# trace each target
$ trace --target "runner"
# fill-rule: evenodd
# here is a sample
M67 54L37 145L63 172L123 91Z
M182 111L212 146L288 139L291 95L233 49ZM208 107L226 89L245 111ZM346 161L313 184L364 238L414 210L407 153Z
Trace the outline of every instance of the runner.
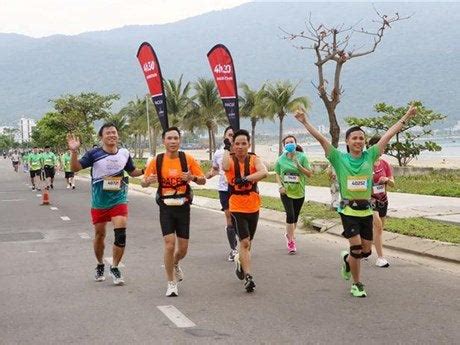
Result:
M342 153L330 144L326 138L308 121L304 112L300 110L296 112L295 116L305 127L312 136L316 138L323 148L327 158L333 166L336 172L342 198L338 211L341 217L344 230L342 235L349 240L350 252L342 251L341 256L342 260L341 271L342 276L346 281L353 277L353 283L350 291L353 297L367 297L366 292L360 278L360 259L370 257L373 237L373 219L370 201L372 189L372 181L373 165L384 151L391 138L402 129L405 124L416 114L416 107L410 106L405 115L384 134L378 143L363 151L365 144L365 133L360 127L356 126L347 130L345 139L348 153Z
M104 271L105 267L103 260L107 222L112 222L114 229L113 261L109 273L115 285L124 285L124 279L118 267L124 253L126 241L126 232L128 212L127 199L129 178L123 178L124 171L128 172L129 176L141 176L143 171L135 168L128 150L124 148L118 148L118 129L113 123L106 123L100 129L98 134L102 142L102 147L89 150L79 161L77 155L80 144L80 140L73 135L69 134L67 139L69 148L71 152L71 166L73 173L92 166L91 174L92 186L92 204L91 213L95 234L93 245L97 263L95 278L96 282L105 280Z
M45 176L46 184L46 188L49 189L49 188L54 189L54 187L53 182L54 184L55 168L56 166L58 161L56 155L50 150L50 146L47 145L43 154L42 155L43 165Z
M261 201L256 183L268 175L267 169L260 159L254 154L249 154L250 142L250 136L247 130L239 129L234 134L232 148L230 148L226 145L222 163L222 167L226 174L230 192L229 207L232 217L232 221L239 239L239 253L235 255L236 274L239 279L244 281L244 287L247 292L253 292L256 286L253 278L251 274L251 256L250 251L257 226ZM231 149L233 153L229 153Z
M226 233L230 248L230 252L228 255L228 261L234 261L234 258L237 253L237 242L235 229L232 223L231 215L229 209L229 200L230 194L228 190L228 184L225 175L225 173L222 168L222 163L225 147L228 149L231 147L231 143L233 139L233 130L230 126L225 129L223 146L214 153L211 170L206 174L206 178L209 179L217 175L219 175L218 189L221 206L225 214L226 222Z
M42 157L40 153L38 151L38 147L34 146L31 153L27 156L28 163L30 176L32 187L32 191L38 190L38 191L42 190L36 185L39 183L36 183L38 176L39 182L41 179L41 175L43 164Z
M61 157L61 170L64 171L65 177L67 184L66 188L68 189L72 188L74 191L75 187L74 176L74 172L72 171L70 161L71 163L71 152L72 151L68 150Z
M17 151L18 150L14 150L14 151L11 156L12 163L14 170L17 174L18 171L18 169L20 162L20 157Z
M171 127L162 132L163 143L165 147L165 153L157 155L147 166L141 186L145 188L154 183L159 183L156 199L157 204L159 205L160 223L164 241L164 262L167 280L168 281L166 295L168 297L178 296L178 283L185 278L179 262L187 255L190 227L190 206L193 197L190 185L191 181L201 185L205 184L206 180L197 161L191 156L179 150L181 141L180 130L176 127Z
M375 264L377 266L383 268L389 267L390 265L383 255L382 238L385 220L387 213L388 207L387 186L393 187L395 186L391 165L386 161L382 159L378 159L374 164L373 177L372 207L373 209L373 241L378 257ZM380 136L376 135L369 140L369 146L375 145L380 140Z
M297 249L294 235L298 220L299 215L305 199L305 188L306 180L305 176L311 177L313 175L309 162L300 145L297 145L297 139L292 135L288 135L282 141L283 146L285 151L278 159L275 165L276 179L279 186L280 197L286 213L286 230L285 237L289 254L295 254Z

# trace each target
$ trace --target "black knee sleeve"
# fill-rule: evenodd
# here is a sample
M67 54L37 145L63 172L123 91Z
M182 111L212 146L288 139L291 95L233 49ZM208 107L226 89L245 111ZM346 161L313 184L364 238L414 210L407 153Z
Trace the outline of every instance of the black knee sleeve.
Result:
M365 258L369 257L372 253L372 251L368 251L370 252L365 253L367 252L362 252L362 258Z
M126 228L115 228L114 231L114 245L122 248L125 247L126 243Z
M358 259L362 258L362 254L361 249L362 251L362 245L353 245L351 246L350 247L350 256L354 257L354 258Z

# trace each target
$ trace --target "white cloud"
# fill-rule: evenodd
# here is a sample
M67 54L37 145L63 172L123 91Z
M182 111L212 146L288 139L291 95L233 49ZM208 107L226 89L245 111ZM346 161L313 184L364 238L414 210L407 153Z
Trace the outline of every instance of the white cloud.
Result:
M126 0L0 0L0 32L10 32L23 34L35 37L40 37L55 34L64 34L71 35L88 31L105 30L132 24L162 24L172 22L214 10L230 8L250 1L247 0Z

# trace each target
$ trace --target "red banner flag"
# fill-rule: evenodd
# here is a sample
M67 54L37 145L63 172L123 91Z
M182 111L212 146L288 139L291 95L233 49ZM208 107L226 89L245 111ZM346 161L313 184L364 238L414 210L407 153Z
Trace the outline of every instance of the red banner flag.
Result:
M151 45L147 42L143 42L138 49L137 56L145 77L151 97L156 109L163 131L169 127L167 114L166 99L163 84L163 80L159 63L156 55Z
M236 76L233 61L229 51L223 44L217 44L208 52L207 56L221 99L230 124L234 130L238 130L240 127L238 98Z

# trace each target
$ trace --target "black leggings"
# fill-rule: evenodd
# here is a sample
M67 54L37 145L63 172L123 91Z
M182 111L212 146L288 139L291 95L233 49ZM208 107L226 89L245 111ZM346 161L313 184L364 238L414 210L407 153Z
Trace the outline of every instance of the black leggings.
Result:
M297 223L299 215L305 199L305 197L303 197L298 199L294 199L289 197L285 194L280 194L282 202L286 212L286 223L289 224Z

